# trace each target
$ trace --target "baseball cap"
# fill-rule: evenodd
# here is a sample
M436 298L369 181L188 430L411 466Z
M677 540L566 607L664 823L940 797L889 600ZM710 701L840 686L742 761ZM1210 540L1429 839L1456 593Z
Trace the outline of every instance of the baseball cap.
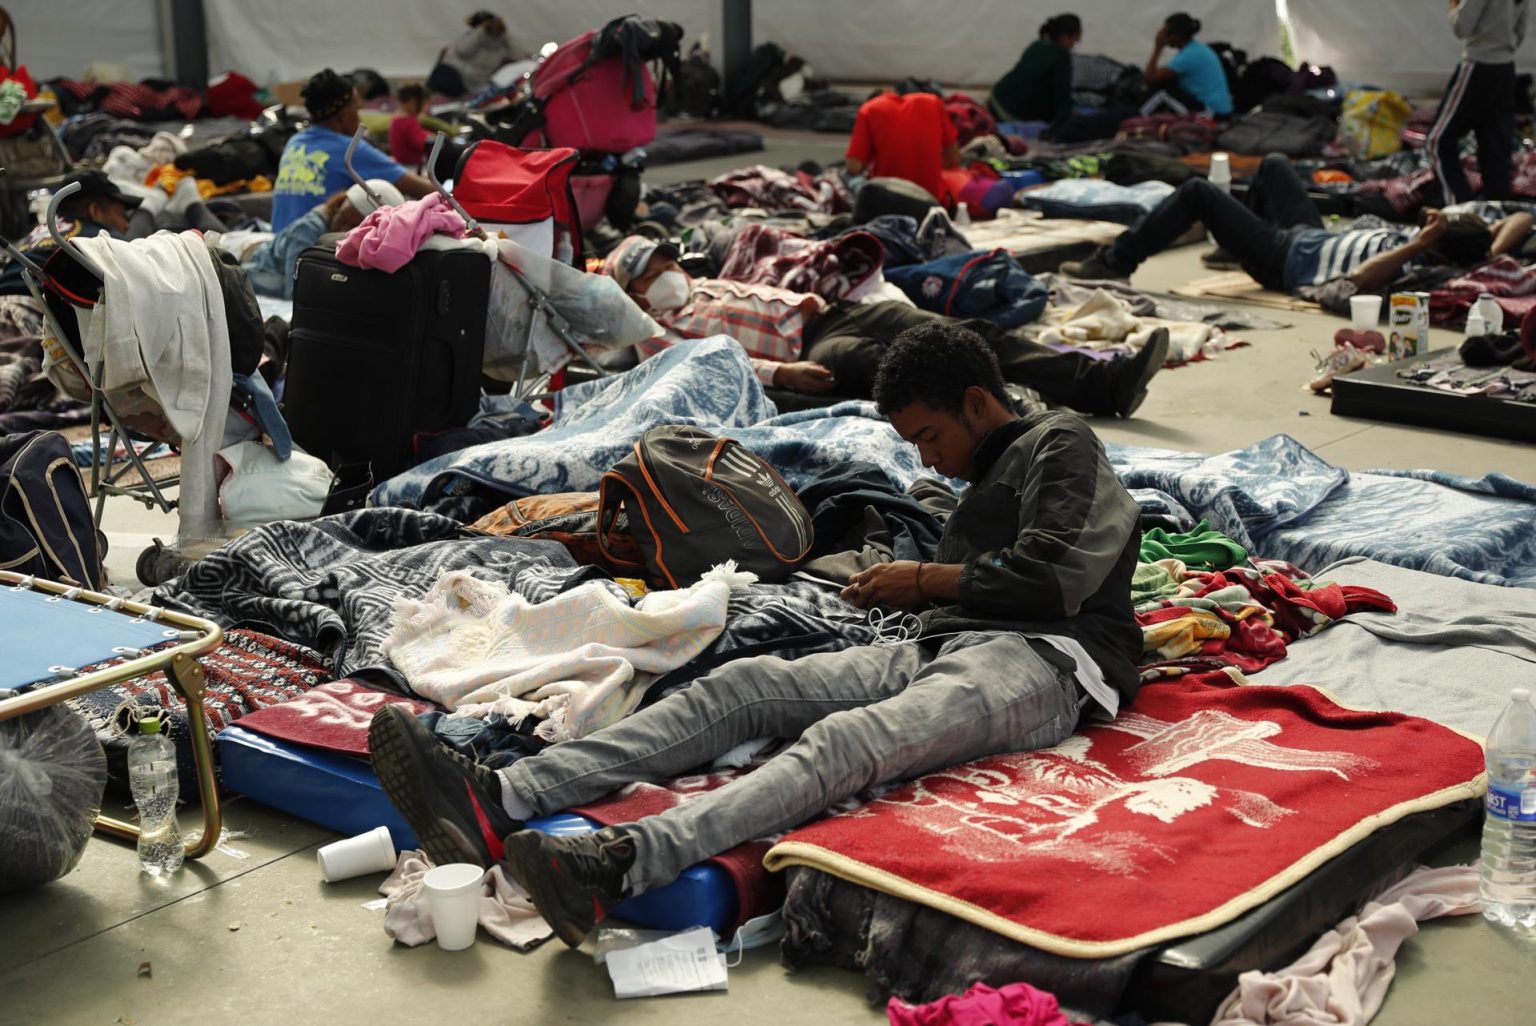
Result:
M141 198L125 193L100 170L91 169L73 172L64 177L63 186L78 182L82 188L71 198L77 201L84 202L94 198L106 198L121 201L129 211L136 209L142 202Z
M677 260L680 255L679 249L670 243L661 242L641 236L630 236L621 242L606 258L603 267L604 273L615 279L620 287L627 290L631 282L636 278L644 275L653 257L659 255L666 259Z

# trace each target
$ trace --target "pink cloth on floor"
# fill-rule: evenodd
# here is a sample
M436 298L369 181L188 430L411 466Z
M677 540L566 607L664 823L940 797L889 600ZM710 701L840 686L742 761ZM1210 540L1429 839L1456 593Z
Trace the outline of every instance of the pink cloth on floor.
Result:
M520 951L531 950L554 934L521 887L507 876L500 863L486 874L480 901L479 925L498 940ZM386 908L384 930L395 940L412 947L432 941L436 936L426 895L422 891L423 878L434 866L422 850L400 852L396 868L380 887L379 892L389 899Z
M1023 983L1008 984L997 990L983 983L976 983L962 995L950 995L924 1005L913 1006L893 996L886 1007L891 1026L1070 1026L1054 995Z
M1248 972L1240 976L1237 989L1220 1008L1211 1026L1365 1026L1377 1013L1395 973L1395 953L1406 940L1418 932L1417 922L1441 916L1470 914L1480 910L1478 868L1466 866L1418 870L1365 904L1358 916L1348 918L1320 938L1308 952L1291 965L1274 973Z
M435 193L422 199L408 202L399 206L384 206L372 212L355 228L351 230L337 247L337 258L348 265L394 272L401 268L413 258L424 242L434 234L446 234L456 239L464 237L465 224L442 195Z

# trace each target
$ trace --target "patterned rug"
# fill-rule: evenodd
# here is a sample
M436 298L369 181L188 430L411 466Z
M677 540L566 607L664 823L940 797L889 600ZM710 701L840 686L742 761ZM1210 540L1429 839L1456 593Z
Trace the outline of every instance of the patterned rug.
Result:
M317 652L252 630L235 629L226 631L222 646L201 660L207 683L204 699L205 724L210 740L223 728L253 710L295 699L332 676ZM108 735L108 746L124 747L132 736L111 736L128 725L131 709L162 710L169 714L165 729L176 746L182 796L196 794L189 726L184 702L161 671L81 696L69 703L99 735ZM114 660L83 668L82 673L117 665L123 660Z
M1050 953L1077 958L1106 958L1216 928L1268 899L1372 832L1407 815L1481 795L1485 786L1481 745L1449 729L1413 716L1346 709L1313 687L1235 687L1242 675L1232 671L1149 685L1113 723L1088 725L1053 750L993 757L918 778L866 804L835 813L788 835L766 857L771 871L800 864L933 908Z

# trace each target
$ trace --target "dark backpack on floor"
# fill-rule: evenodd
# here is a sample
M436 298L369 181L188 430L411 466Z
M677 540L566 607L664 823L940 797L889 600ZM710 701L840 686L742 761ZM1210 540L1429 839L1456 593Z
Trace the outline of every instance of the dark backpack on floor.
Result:
M68 441L56 432L37 431L0 438L0 569L100 591L104 581L102 562L105 547L96 530L86 490Z
M687 58L682 62L678 75L671 83L662 104L671 115L683 114L700 119L714 118L720 109L722 80L719 72L713 67L707 54L695 43Z
M729 559L764 582L782 581L790 575L809 552L813 539L810 515L787 484L771 466L738 443L690 426L659 426L648 431L629 454L600 480L598 541L604 559L613 567L647 570L654 581L669 588L689 587L711 568ZM617 536L621 514L626 517L629 533L644 555L644 564L621 557Z

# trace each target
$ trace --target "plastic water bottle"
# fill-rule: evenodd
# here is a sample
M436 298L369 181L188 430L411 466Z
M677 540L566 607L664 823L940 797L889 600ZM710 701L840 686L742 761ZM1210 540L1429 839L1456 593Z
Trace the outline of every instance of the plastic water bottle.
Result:
M1536 707L1527 688L1516 688L1511 690L1511 701L1497 719L1487 741L1486 760L1488 779L1487 813L1482 841L1481 896L1484 917L1510 927L1536 928Z
M131 745L127 757L130 789L141 820L137 849L141 870L154 876L167 876L178 871L183 864L184 848L176 816L179 782L174 744L163 734L160 718L147 717L139 721L140 734Z
M1498 334L1503 330L1504 314L1495 297L1489 293L1481 293L1472 308L1481 318L1485 327L1485 333L1492 334Z

